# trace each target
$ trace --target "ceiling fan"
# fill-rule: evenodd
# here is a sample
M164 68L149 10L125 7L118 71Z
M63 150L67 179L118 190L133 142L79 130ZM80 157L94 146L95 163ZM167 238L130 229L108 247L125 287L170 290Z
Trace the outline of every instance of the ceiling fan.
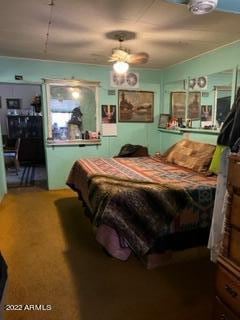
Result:
M214 10L225 12L240 14L240 1L238 0L165 0L165 1L177 4L180 4L187 5L190 12L197 15L204 14L208 13Z
M109 62L114 62L113 66L114 70L115 71L120 74L123 73L127 72L128 68L129 68L129 64L143 64L147 62L149 57L148 53L143 52L135 53L131 54L129 49L124 47L123 46L123 42L126 38L124 34L125 33L117 33L115 37L119 42L119 46L115 48L112 49L112 53L109 59Z

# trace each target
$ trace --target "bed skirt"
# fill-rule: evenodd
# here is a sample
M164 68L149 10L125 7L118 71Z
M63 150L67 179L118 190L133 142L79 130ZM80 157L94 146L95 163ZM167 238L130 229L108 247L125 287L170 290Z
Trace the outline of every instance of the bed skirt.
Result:
M192 230L187 232L181 233L177 233L165 236L160 238L156 243L153 249L151 250L145 255L139 258L144 264L148 269L152 269L161 266L169 264L175 261L176 257L186 256L187 252L189 257L190 252L202 251L207 244L209 233L209 228L202 228L204 229ZM128 244L126 240L120 237L116 231L112 228L106 225L102 224L97 228L96 233L96 239L99 244L106 250L109 255L120 260L125 261L130 257L132 251ZM184 254L180 254L178 253L184 251ZM206 249L203 251L206 252Z

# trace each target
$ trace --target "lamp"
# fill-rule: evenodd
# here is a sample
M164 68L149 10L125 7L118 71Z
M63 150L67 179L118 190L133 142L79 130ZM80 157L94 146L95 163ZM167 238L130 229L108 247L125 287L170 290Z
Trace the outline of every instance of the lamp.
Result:
M188 5L189 10L192 14L199 15L208 13L214 10L216 7L218 3L218 0L190 0L189 4Z
M72 95L74 99L78 99L80 97L80 93L78 91L74 91L73 90Z
M118 61L114 63L113 66L114 71L119 74L122 74L127 72L129 68L129 64L126 62L122 61Z

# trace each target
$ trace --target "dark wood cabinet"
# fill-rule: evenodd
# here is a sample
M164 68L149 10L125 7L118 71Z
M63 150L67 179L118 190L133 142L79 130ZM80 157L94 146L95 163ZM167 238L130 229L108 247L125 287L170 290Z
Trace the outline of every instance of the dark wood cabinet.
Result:
M240 156L234 154L229 157L229 164L227 185L227 189L229 194L226 205L225 227L224 232L223 248L217 264L216 283L216 296L215 315L215 319L228 320L235 320L240 319Z
M43 134L42 117L43 116L36 116L14 115L8 115L8 136L10 139L17 138L42 138Z
M45 159L44 155L43 134L43 125L42 116L8 115L7 120L8 118L8 137L11 139L21 138L20 148L19 153L19 159L20 163L39 163L43 164Z

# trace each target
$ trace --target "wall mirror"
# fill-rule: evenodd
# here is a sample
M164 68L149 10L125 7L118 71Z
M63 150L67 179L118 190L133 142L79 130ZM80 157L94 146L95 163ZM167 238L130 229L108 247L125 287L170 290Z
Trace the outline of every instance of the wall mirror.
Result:
M207 105L212 106L212 119L209 119L216 128L219 128L224 121L231 107L231 101L233 86L233 69L229 69L221 72L208 75L208 88L209 96L204 100L203 98L201 105ZM203 125L204 128L204 121L202 121Z
M164 85L164 113L170 113L172 117L177 119L182 118L182 125L194 128L214 129L218 129L224 121L231 107L231 101L233 86L233 70L231 69L215 73L197 77L179 81L168 83ZM240 87L240 72L239 70L238 85Z
M91 82L70 81L61 80L53 82L50 81L46 83L48 106L48 138L55 141L62 140L76 140L89 139L89 133L94 132L95 134L98 130L97 112L98 84L99 83ZM87 133L88 137L85 137Z

